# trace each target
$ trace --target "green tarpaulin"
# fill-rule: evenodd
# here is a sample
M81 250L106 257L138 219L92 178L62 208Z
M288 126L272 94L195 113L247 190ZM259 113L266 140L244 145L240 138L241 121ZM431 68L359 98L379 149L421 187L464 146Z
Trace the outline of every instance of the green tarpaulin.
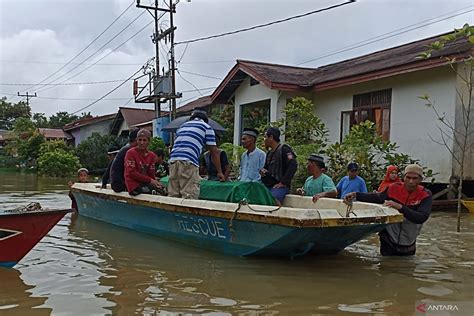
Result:
M229 182L225 182L202 180L200 184L200 192L199 199L217 201L238 203L245 198L250 204L271 205L275 205L275 200L267 188L263 184L255 182L241 182L237 181ZM166 187L168 184L168 177L165 177L160 180Z

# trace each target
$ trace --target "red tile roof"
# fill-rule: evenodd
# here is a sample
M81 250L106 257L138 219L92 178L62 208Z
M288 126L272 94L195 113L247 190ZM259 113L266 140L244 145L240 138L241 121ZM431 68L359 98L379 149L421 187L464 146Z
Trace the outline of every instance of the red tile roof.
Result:
M88 118L81 119L70 123L65 125L63 128L64 131L67 131L79 128L79 127L107 120L111 120L115 118L116 114L109 114L107 115L99 116Z
M439 39L440 35L391 48L340 62L331 64L317 68L306 68L243 60L239 60L212 94L211 102L226 102L245 79L250 76L271 89L286 91L300 91L305 92L312 89L319 90L332 88L347 85L402 73L440 66L447 63L445 57L465 57L472 53L473 45L463 38L447 44L442 50L434 52L428 60L416 58L423 52L427 50L429 44Z
M184 105L176 109L176 112L182 114L190 114L187 112L191 112L194 108L198 108L205 107L212 104L210 95L206 96L204 96L199 98Z
M42 128L38 128L39 133L41 133L45 138L49 139L53 138L54 139L67 139L71 138L71 136L67 134L61 129Z

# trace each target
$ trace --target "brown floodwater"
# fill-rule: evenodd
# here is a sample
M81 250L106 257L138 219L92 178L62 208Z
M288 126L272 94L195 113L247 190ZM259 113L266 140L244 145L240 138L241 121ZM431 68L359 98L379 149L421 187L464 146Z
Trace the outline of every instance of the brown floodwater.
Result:
M417 256L410 258L384 258L379 255L377 236L372 236L349 247L339 255L302 257L295 260L263 258L237 258L183 245L82 217L69 214L13 269L0 268L0 315L95 315L218 314L267 315L271 314L312 315L341 314L389 314L410 315L415 313L415 303L420 300L443 301L474 301L474 214L462 214L463 233L455 233L456 221L454 213L433 213L419 237ZM0 208L10 208L38 200L44 207L68 207L70 202L67 196L66 179L39 178L32 174L2 173L0 177Z

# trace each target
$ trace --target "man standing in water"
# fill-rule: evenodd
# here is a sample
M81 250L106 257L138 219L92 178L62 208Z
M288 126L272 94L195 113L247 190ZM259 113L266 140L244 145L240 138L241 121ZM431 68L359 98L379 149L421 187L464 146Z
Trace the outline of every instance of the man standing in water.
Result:
M416 239L420 232L423 224L430 217L432 202L432 196L431 192L420 185L423 178L423 171L422 167L416 164L411 164L406 167L404 173L404 182L391 184L385 191L378 193L362 193L352 192L347 194L344 199L345 203L350 203L354 198L358 201L376 203L395 208L404 216L404 221L400 223L391 224L379 233L380 243L380 251L383 256L407 256L416 254Z

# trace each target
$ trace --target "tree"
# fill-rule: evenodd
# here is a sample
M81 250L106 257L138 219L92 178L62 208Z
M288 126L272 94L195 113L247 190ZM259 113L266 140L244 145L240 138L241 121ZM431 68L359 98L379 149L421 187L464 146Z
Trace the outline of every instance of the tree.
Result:
M48 128L49 126L48 118L45 115L45 113L34 113L32 117L34 124L37 128Z
M120 146L121 144L120 140L116 136L110 135L102 135L98 133L94 133L79 144L76 149L76 153L79 158L81 165L91 170L98 170L102 169L106 167L108 162L107 158L107 154L108 148L112 145Z
M320 118L314 114L314 106L311 101L303 97L295 97L288 103L284 109L285 118L281 120L281 125L285 126L284 132L285 138L285 142L291 145L304 144L314 144L319 148L324 148L327 144L329 132Z
M40 149L40 154L38 158L38 170L40 174L56 177L64 177L69 175L74 174L79 167L79 159L74 154L63 149L64 147L58 143L58 140L53 142L48 142L44 143Z
M27 118L31 117L31 109L25 102L21 101L17 103L13 103L7 102L7 97L2 97L4 98L0 98L0 129L5 129L10 130L13 126L14 121L18 118L22 117Z
M210 118L214 120L220 124L225 127L225 131L220 135L220 139L221 143L233 143L234 119L234 106L227 106L222 110L218 109L214 109L211 113Z
M67 112L63 111L60 111L50 117L49 122L49 127L52 128L62 128L63 126L79 119L79 117L75 115L72 115Z
M447 149L459 168L459 182L457 196L457 232L461 231L461 203L465 170L466 154L469 149L473 146L472 141L474 133L474 128L472 122L473 108L472 104L473 98L473 82L474 60L472 54L467 55L469 56L463 58L453 59L446 58L451 68L455 73L460 85L456 90L458 102L457 106L460 107L459 114L459 119L451 119L444 113L439 112L434 100L428 95L421 96L420 98L426 101L426 106L433 110L441 127L438 126L440 133L441 141L433 140ZM460 29L456 29L453 33L443 36L439 40L432 43L427 51L421 54L420 58L426 59L431 58L433 52L442 50L446 44L459 40L466 40L474 45L474 26L466 24Z

